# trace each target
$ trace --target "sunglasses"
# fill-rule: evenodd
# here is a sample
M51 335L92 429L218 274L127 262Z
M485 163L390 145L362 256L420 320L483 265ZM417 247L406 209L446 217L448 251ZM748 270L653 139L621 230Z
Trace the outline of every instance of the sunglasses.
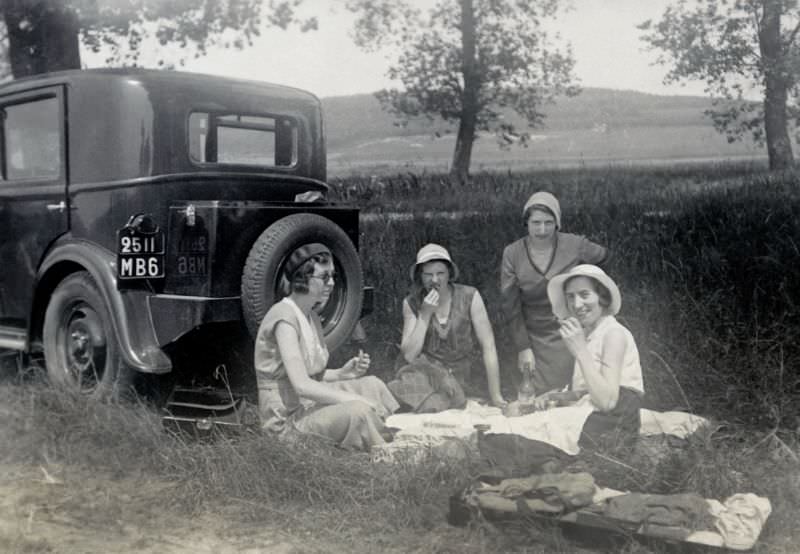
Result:
M321 275L311 275L311 279L312 278L320 279L323 283L330 283L334 281L335 276L334 272L326 272Z

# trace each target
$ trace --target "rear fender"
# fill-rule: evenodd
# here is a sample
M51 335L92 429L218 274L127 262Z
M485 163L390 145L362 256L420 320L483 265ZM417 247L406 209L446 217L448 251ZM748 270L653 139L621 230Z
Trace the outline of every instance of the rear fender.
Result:
M41 337L44 315L50 296L58 284L70 273L84 270L90 273L97 284L111 315L113 330L120 346L124 361L130 368L147 373L167 373L173 368L169 358L158 345L147 300L151 293L140 290L118 291L116 287L116 254L87 241L65 238L61 238L47 254L37 274L36 292L29 336Z

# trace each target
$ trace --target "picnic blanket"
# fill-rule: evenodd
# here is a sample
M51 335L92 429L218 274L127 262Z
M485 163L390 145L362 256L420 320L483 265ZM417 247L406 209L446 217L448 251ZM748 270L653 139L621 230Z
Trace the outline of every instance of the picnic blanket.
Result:
M476 443L476 425L483 426L486 434L512 434L549 444L571 455L579 453L578 441L583 425L593 409L588 402L566 407L560 407L516 417L505 417L501 409L483 405L470 398L464 409L425 414L395 414L386 419L386 426L398 429L394 442L386 445L385 449L396 451L404 447L411 448L435 444L449 438L457 438ZM642 436L666 434L685 438L708 423L707 419L689 413L673 411L664 412L642 409L640 432Z

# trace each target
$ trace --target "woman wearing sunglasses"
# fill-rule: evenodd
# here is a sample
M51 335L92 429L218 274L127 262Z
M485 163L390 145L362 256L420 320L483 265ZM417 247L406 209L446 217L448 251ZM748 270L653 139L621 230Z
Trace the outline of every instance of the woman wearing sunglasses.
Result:
M291 293L270 308L260 325L256 339L255 362L259 395L259 408L263 429L283 434L288 428L324 437L345 448L366 450L373 445L383 443L384 418L400 407L383 382L373 376L365 376L371 360L367 354L360 353L339 369L326 369L329 356L317 310L324 306L333 290L335 279L333 259L330 250L324 244L312 243L297 249L285 264L284 272L291 286Z

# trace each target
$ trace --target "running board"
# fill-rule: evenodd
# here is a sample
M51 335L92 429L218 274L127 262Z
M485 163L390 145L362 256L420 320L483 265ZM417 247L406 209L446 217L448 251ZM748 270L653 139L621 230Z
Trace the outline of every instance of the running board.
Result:
M23 329L15 327L4 326L0 326L0 348L15 350L27 351L28 341L27 332Z

